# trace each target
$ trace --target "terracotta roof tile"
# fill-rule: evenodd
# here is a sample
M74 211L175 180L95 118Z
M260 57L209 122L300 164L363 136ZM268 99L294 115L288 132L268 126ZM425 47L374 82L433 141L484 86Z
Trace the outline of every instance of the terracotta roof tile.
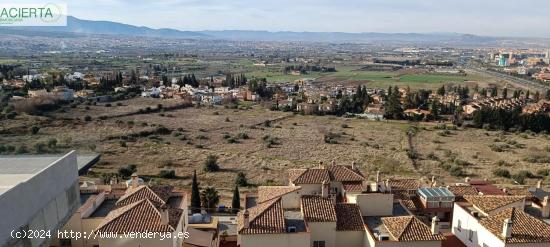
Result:
M125 206L144 199L148 199L157 206L165 204L169 197L171 192L172 188L171 186L163 186L151 187L143 185L134 188L128 188L126 192L116 203L117 207Z
M268 234L285 233L286 231L284 213L281 201L281 197L258 205L254 207L248 209L249 215L249 227L244 229L243 220L243 212L238 213L238 224L239 234Z
M332 165L328 167L332 181L361 181L365 180L364 176L357 170L352 169L350 166L336 165Z
M147 199L144 199L121 207L110 212L103 221L96 231L103 232L125 233L132 232L172 232L176 229L182 214L184 210L178 209L167 209L169 214L169 222L165 225L161 224L161 213L151 201Z
M550 243L550 225L547 224L534 217L529 215L521 210L516 208L508 208L485 218L480 221L481 226L482 225L493 234L507 243ZM512 232L511 237L505 239L502 235L503 226L505 219L511 219L512 223Z
M298 186L261 186L259 187L258 188L258 203L262 203L266 201L268 201L299 190L302 188Z
M390 187L392 191L395 190L413 190L418 189L422 186L421 185L420 181L416 179L390 179L389 182Z
M443 241L445 238L440 234L432 234L430 227L425 224L415 216L402 216L400 217L386 217L382 218L382 221L392 236L398 241L410 242L411 241Z
M358 205L356 204L341 203L335 205L336 215L337 221L337 231L363 231L365 230L360 209Z
M363 190L363 183L362 181L359 181L355 182L342 182L343 188L346 192L362 192Z
M490 196L464 196L464 200L465 199L476 207L488 214L494 210L502 207L519 201L524 199L526 197L520 196L500 196L492 195Z
M294 181L304 173L308 170L306 169L289 169L288 172L288 176L290 180L290 181Z
M478 192L475 187L466 185L464 186L449 186L448 188L455 196L459 196L461 197L467 195L478 195Z
M333 200L329 198L325 198L318 196L312 196L308 195L302 197L302 208L304 216L304 220L307 222L336 222L336 218L335 205Z
M329 172L327 169L322 169L316 168L314 169L308 169L295 179L292 182L295 184L320 184L324 181L331 182Z
M527 189L529 188L507 188L505 192L507 195L516 196L522 196L526 198L526 199L530 199L533 197L532 193Z

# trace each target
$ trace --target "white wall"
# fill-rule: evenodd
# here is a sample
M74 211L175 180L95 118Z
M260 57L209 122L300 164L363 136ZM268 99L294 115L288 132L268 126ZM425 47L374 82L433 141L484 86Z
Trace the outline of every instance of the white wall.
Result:
M335 242L337 247L359 247L363 246L363 241L365 232L363 231L337 231L336 234L336 240Z
M76 152L72 151L55 162L25 182L17 185L11 189L0 195L0 238L0 246L16 246L17 239L11 238L10 234L12 230L17 230L21 228L36 230L51 230L52 236L56 230L66 223L79 206L79 202L78 171L76 157ZM43 243L45 239L33 239L29 246L37 246Z
M300 184L296 186L301 186L301 194L304 195L321 195L321 184Z
M488 231L483 227L479 224L478 220L474 217L467 211L457 204L455 203L453 212L452 233L468 247L483 247L484 243L492 247L504 247L505 245L501 240ZM469 234L471 230L473 234L472 241L469 240ZM459 229L458 224L460 220L460 227Z
M363 194L357 195L356 199L356 203L360 208L363 216L391 216L393 213L393 194L372 193Z
M336 222L307 222L311 235L311 246L313 246L313 241L325 241L325 246L328 247L333 247L337 245L335 245L336 237Z
M286 209L296 209L300 208L301 201L300 198L300 190L293 192L283 195L281 200L283 208Z

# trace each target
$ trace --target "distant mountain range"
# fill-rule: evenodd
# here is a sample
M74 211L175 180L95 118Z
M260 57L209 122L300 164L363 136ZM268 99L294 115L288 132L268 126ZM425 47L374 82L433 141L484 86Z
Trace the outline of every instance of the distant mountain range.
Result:
M61 27L0 27L0 33L6 34L36 36L52 36L57 37L87 35L120 35L146 37L169 38L196 39L212 39L235 40L262 41L292 41L315 42L329 42L340 43L351 42L358 43L385 42L428 43L455 44L480 44L491 45L503 40L511 40L502 38L480 36L468 34L450 33L375 33L371 32L365 33L321 32L291 32L287 31L279 32L230 30L218 31L182 31L174 29L155 29L147 27L131 25L108 21L92 21L79 19L68 15L67 26Z

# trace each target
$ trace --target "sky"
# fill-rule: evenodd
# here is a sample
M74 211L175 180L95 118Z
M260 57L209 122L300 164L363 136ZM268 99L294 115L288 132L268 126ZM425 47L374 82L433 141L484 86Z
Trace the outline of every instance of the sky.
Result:
M155 28L170 28L193 31L208 30L256 30L279 31L346 32L422 33L451 32L492 36L529 37L550 37L550 0L524 0L520 1L506 0L7 0L0 0L0 2L25 2L38 3L42 2L67 3L69 14L81 19L114 21L122 23Z

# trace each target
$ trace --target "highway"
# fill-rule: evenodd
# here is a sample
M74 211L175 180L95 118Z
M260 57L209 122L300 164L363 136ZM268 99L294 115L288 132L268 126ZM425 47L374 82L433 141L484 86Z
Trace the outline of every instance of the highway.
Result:
M468 69L479 73L486 74L508 81L528 87L532 88L536 88L538 90L542 93L546 91L546 90L550 90L550 86L540 84L536 82L516 77L506 74L493 71L491 71L484 69L475 68L469 67Z

